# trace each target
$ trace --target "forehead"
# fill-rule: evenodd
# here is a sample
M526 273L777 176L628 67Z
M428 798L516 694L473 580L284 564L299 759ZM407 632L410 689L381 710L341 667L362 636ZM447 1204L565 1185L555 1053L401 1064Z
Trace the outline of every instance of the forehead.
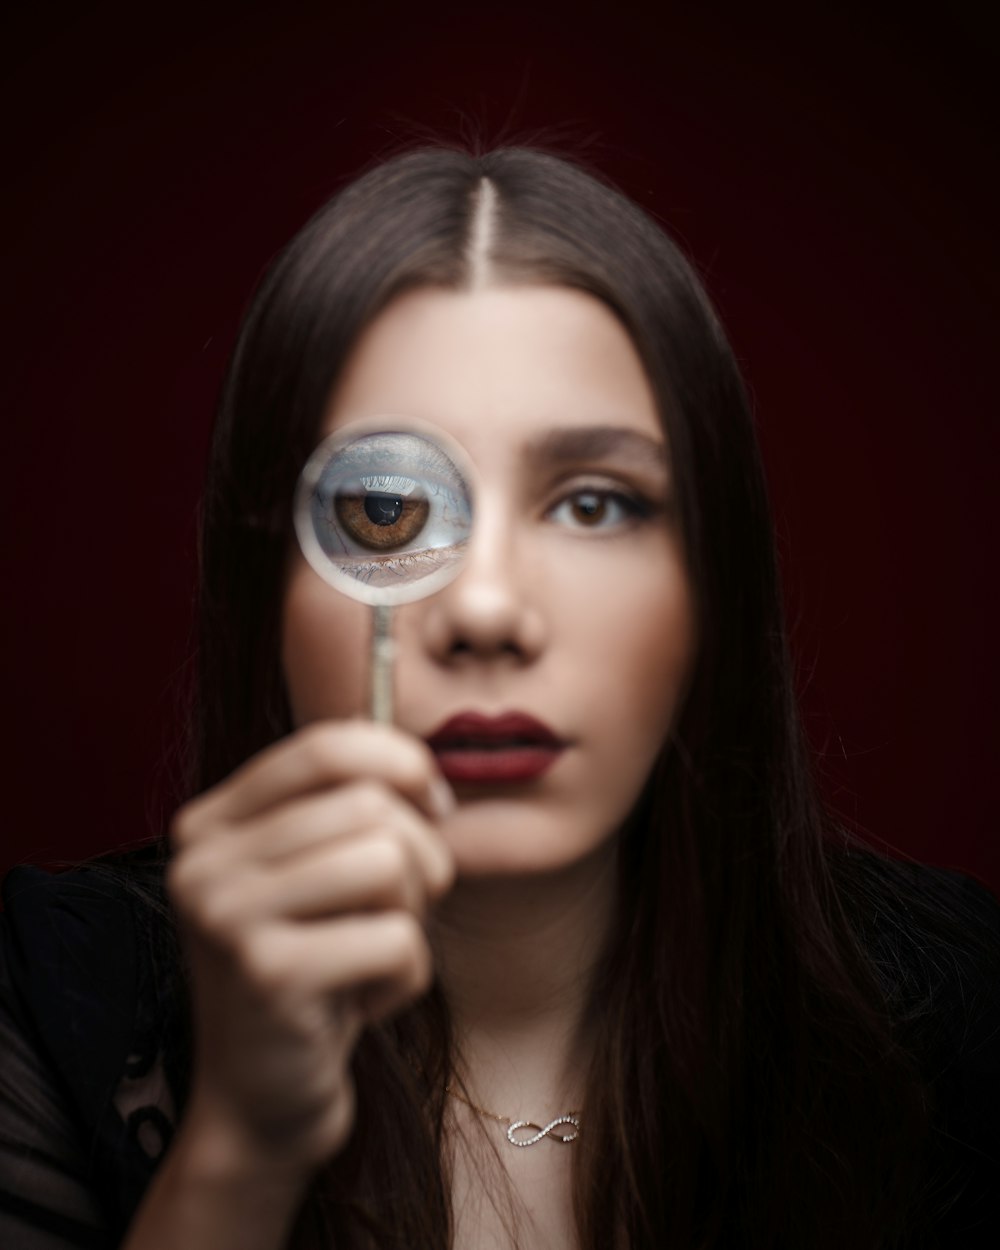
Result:
M510 454L537 442L539 433L565 427L619 427L664 442L655 399L635 347L621 323L601 301L582 292L557 286L506 286L458 292L439 288L421 288L398 297L366 328L352 350L330 398L324 422L326 434L355 420L384 415L409 416L443 427L477 458Z

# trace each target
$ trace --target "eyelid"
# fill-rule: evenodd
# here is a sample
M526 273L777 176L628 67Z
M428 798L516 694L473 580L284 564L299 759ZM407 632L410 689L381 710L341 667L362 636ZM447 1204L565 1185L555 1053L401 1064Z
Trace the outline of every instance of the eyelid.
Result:
M376 492L390 492L407 497L419 488L419 484L415 479L398 475L378 474L360 476L361 483L367 491Z
M571 495L589 490L604 494L617 494L655 506L666 506L669 499L666 480L659 489L650 482L639 482L632 474L615 474L604 471L587 471L577 470L559 478L551 486L549 507Z
M568 464L552 475L553 484L578 479L600 479L610 482L624 482L636 485L640 482L655 483L666 483L670 476L665 466L653 461L645 463L638 461L590 461L581 460L573 464Z

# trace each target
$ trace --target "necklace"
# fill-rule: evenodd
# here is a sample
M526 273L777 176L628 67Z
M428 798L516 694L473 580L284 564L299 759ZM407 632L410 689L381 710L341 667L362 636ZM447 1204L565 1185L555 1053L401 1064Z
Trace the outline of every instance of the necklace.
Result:
M574 1111L555 1118L543 1127L529 1120L512 1121L510 1117L497 1114L472 1102L456 1091L450 1083L445 1088L445 1092L463 1103L479 1114L507 1125L506 1136L509 1143L516 1147L525 1147L534 1145L547 1136L564 1144L568 1144L576 1140L580 1131L580 1110ZM527 1137L516 1137L515 1133L527 1131L531 1134ZM555 1131L562 1125L573 1126L570 1130Z

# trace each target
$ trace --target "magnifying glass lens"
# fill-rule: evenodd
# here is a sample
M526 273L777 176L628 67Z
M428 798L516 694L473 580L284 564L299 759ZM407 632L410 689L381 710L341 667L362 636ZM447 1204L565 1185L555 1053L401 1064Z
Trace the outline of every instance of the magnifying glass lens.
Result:
M325 580L353 598L378 606L407 602L434 592L457 574L472 525L472 505L467 473L460 467L461 453L438 437L409 428L382 428L360 433L351 428L322 442L303 470L296 499L296 528L305 556Z

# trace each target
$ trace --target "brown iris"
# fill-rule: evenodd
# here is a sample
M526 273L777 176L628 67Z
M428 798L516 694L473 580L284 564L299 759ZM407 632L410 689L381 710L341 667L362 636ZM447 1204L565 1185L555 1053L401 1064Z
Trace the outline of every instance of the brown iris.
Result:
M575 519L585 524L593 524L602 520L607 510L607 498L595 492L586 491L576 495L572 503L572 510Z
M410 498L389 492L367 491L362 493L341 494L336 497L335 508L337 518L354 540L368 549L377 551L404 547L420 533L427 519L429 504L425 498Z

